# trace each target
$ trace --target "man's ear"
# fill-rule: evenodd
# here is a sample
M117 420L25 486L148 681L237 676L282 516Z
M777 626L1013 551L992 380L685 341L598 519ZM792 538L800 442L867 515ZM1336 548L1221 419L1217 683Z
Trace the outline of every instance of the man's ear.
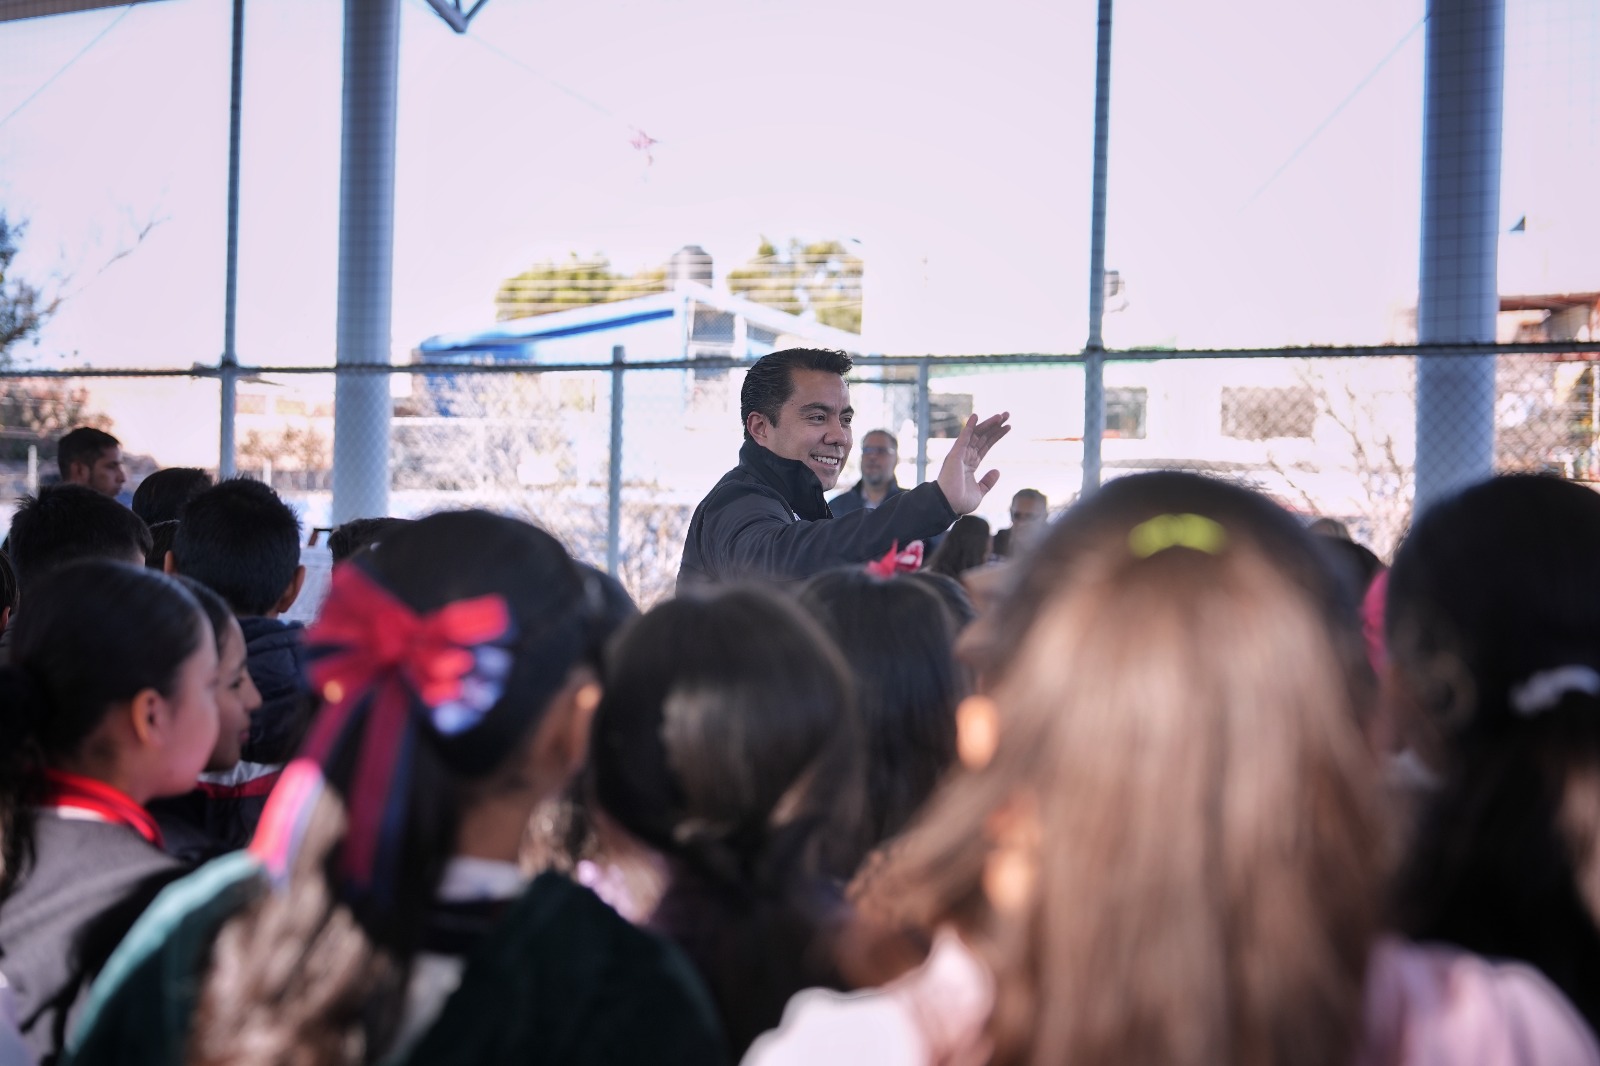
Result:
M92 468L82 462L74 461L69 464L65 482L76 484L84 484L88 482L92 474Z
M764 414L758 411L753 411L746 417L746 430L750 437L764 447L768 446L772 429L772 425Z
M306 568L302 565L298 565L288 586L276 604L273 610L274 614L281 614L289 610L297 599L302 589L306 574Z
M173 552L170 550L165 553L163 560L163 572L168 575L174 575L178 573Z
M9 624L11 616L11 609L8 605L7 607L0 608L0 634L3 634Z

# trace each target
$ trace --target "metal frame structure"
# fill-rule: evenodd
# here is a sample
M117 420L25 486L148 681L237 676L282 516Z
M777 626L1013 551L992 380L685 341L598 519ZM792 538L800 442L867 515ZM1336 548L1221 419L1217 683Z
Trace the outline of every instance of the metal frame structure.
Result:
M1429 0L1427 20L1424 95L1422 222L1419 274L1418 337L1423 345L1468 346L1495 341L1499 304L1497 278L1504 80L1505 0ZM1420 508L1494 472L1495 356L1491 355L1426 355L1418 364L1417 397L1416 507Z
M929 386L934 365L1082 362L1085 366L1084 492L1099 485L1104 417L1103 366L1108 361L1225 358L1417 355L1417 504L1422 505L1493 470L1495 356L1516 353L1600 353L1600 342L1494 344L1505 37L1505 0L1429 0L1425 78L1423 215L1417 345L1193 350L1104 350L1106 202L1112 0L1098 0L1088 339L1078 355L1023 354L942 360L932 356L860 357L857 364L916 368L919 478L926 478ZM225 328L218 366L164 371L71 371L0 374L4 377L218 377L222 390L219 469L226 475L235 467L235 385L243 375L335 373L334 520L387 512L390 403L387 374L431 372L431 368L390 364L395 150L400 0L346 0L337 367L241 367L235 347L244 0L234 0L231 83ZM0 0L0 21L112 6L111 0ZM456 33L463 33L488 0L426 0ZM593 365L525 365L441 369L450 373L536 372L597 368ZM719 361L677 359L627 363L626 370L711 368ZM621 438L620 408L613 414L612 443ZM617 397L625 369L612 365Z
M461 0L428 0L429 4L439 16L444 21L458 34L465 34L473 17L474 18L488 0L478 0L469 7L462 4Z

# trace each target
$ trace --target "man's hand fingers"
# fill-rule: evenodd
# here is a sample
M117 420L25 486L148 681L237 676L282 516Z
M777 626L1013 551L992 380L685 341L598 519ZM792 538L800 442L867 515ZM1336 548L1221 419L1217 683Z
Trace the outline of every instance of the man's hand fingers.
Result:
M1001 439L1010 432L1012 427L1008 425L1003 425L992 431L986 438L980 439L977 443L977 459L980 463L991 448Z
M985 495L994 488L1000 478L1000 473L996 468L986 473L978 482Z
M961 449L971 442L974 436L977 420L975 415L970 415L964 423L952 448L953 451Z

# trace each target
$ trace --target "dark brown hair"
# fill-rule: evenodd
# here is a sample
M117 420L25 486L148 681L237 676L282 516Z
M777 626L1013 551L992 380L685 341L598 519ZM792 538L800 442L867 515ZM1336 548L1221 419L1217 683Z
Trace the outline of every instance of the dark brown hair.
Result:
M788 998L805 987L840 984L833 965L832 931L840 902L832 882L834 841L855 846L859 765L848 669L819 627L795 605L768 590L737 587L660 604L635 622L618 641L608 663L605 694L595 716L590 751L595 793L604 810L627 831L668 857L673 880L650 923L684 947L712 992L736 1057L760 1033L777 1025Z
M903 832L956 761L956 705L966 693L966 678L953 656L954 624L931 586L904 576L882 579L858 567L830 571L810 579L800 592L799 601L833 638L852 670L865 754L865 852L874 849Z
M957 519L938 545L927 565L929 570L958 578L965 572L988 563L991 547L990 527L986 520L971 514Z
M1427 796L1400 883L1401 928L1414 937L1449 941L1485 955L1521 959L1538 967L1600 1028L1600 734L1600 695L1576 689L1553 693L1547 705L1517 710L1513 692L1537 673L1563 668L1600 670L1600 497L1587 487L1547 477L1509 475L1470 488L1426 511L1407 536L1390 571L1386 624L1392 665L1414 707L1402 724L1405 736L1441 774L1440 786Z
M1064 516L1018 572L985 667L999 717L998 747L989 763L952 781L876 882L877 906L928 927L952 923L987 960L999 984L990 1028L996 1065L1083 1062L1343 1066L1355 1057L1368 949L1378 929L1382 866L1372 768L1356 727L1353 702L1371 687L1359 670L1359 634L1337 632L1351 615L1335 609L1338 587L1297 522L1268 501L1236 486L1169 472L1118 479ZM1031 857L1032 887L1020 908L996 908L985 891L986 868L1020 818ZM1204 535L1152 547L1130 534L1175 515Z

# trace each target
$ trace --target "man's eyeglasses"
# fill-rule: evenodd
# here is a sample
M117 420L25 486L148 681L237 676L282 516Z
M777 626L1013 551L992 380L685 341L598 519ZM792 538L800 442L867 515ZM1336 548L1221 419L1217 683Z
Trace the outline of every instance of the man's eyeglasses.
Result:
M886 447L874 446L865 446L860 449L861 455L884 456L891 454L892 449Z

